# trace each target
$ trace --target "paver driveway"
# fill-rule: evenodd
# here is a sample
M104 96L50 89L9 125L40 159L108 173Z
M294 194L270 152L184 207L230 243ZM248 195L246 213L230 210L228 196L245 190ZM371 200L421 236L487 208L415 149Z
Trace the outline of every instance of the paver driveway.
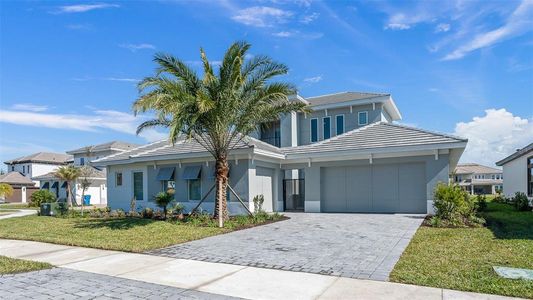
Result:
M410 240L423 220L423 215L365 214L332 214L286 213L291 219L283 221L173 246L148 252L150 254L187 259L287 270L333 275L355 278L379 280L386 280Z

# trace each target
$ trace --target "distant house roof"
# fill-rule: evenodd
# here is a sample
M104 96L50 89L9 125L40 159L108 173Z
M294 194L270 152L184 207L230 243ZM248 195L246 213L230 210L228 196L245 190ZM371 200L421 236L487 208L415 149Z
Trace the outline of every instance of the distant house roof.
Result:
M304 98L309 104L311 108L318 109L333 107L340 107L344 105L353 105L377 103L383 103L385 109L391 116L393 120L401 120L401 115L390 94L386 93L351 92L342 92L338 93L310 97Z
M15 171L13 171L6 174L0 175L0 183L6 183L12 185L16 185L33 186L36 184L35 183L31 181L31 180L20 173Z
M485 174L498 173L502 173L502 170L482 165L474 163L466 163L462 164L458 164L455 170L455 174Z
M5 162L5 164L33 163L57 164L62 165L66 164L73 159L71 155L69 155L60 153L42 152L37 153L26 156L21 157L11 160Z
M391 149L405 147L410 147L459 143L467 143L466 139L445 134L432 132L408 126L383 122L378 122L356 129L326 140L312 144L281 149L289 157L297 155L306 155L316 153L323 153L339 151L363 151L379 149Z
M137 147L130 150L110 155L92 162L93 165L105 165L109 163L114 163L122 161L126 162L130 159L145 160L151 160L166 157L178 158L190 155L202 155L210 156L209 152L200 144L193 139L180 138L173 146L168 139L161 140L153 143ZM245 149L256 149L260 151L264 151L276 155L282 155L281 149L264 142L251 137L245 137L232 147L234 150Z
M521 149L517 150L516 152L501 160L495 163L497 164L495 165L502 166L507 163L528 153L533 151L533 143L530 143L530 144Z
M137 147L141 145L126 142L118 141L111 141L111 142L95 145L91 145L72 150L66 151L66 153L71 154L77 154L92 153L111 150L115 150L124 151L132 149Z

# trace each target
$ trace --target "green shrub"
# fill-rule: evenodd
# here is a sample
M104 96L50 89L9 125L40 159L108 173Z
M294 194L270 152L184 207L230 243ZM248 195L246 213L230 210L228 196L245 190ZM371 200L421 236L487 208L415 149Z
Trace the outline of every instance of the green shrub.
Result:
M476 209L478 212L485 211L487 208L487 200L485 195L477 195L476 198Z
M151 219L153 216L153 209L152 209L148 207L141 210L141 216L142 218Z
M39 207L44 203L52 203L56 201L56 195L48 190L47 190L42 189L33 193L30 198L31 198L31 202L30 202L29 206L34 207Z
M521 192L516 192L514 197L512 199L512 203L515 208L519 211L526 211L531 209L529 205L529 201L525 193Z
M463 190L457 185L447 185L439 182L434 192L435 219L429 223L432 224L439 224L439 226L450 226L454 227L471 226L476 226L484 223L484 219L476 217L476 210L477 206L475 201L471 198L467 192Z

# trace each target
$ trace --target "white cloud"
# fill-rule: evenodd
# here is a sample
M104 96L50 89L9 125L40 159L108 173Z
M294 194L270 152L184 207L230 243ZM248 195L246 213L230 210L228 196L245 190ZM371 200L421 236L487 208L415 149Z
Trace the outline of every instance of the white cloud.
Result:
M88 24L70 24L66 26L67 29L76 30L90 30L94 27L92 25Z
M408 24L400 23L390 23L385 26L385 29L398 30L406 30L411 28L412 27Z
M109 8L117 8L121 6L116 4L101 3L99 4L84 4L72 5L62 6L58 8L57 13L80 13L89 11L93 10Z
M477 34L474 38L467 39L465 43L459 46L454 50L442 58L445 60L454 60L459 59L471 52L480 49L491 46L504 40L533 30L533 0L523 0L520 4L511 14L507 19L504 25L493 30Z
M304 82L313 83L317 83L321 81L323 79L321 75L318 76L306 78L305 77Z
M22 104L16 104L12 105L11 109L15 110L26 111L39 112L46 111L48 108L48 106L42 105L37 105L25 103L20 103Z
M301 16L300 22L304 24L308 24L312 22L318 18L320 14L315 12L315 13L310 14L308 15L304 15L302 18Z
M137 50L152 49L152 50L157 48L154 45L146 43L143 43L139 44L120 44L119 47L125 48L133 52L136 52Z
M264 6L255 6L239 10L236 13L232 18L235 21L241 23L245 25L259 27L270 27L275 24L284 23L294 14L291 12L276 8Z
M443 32L447 32L451 29L451 25L446 23L440 23L436 26L435 31L436 32L438 33Z
M279 31L281 32L274 33L271 35L278 37L284 37L282 38L291 37L293 34L293 32L285 31Z
M469 139L466 149L461 159L462 162L474 162L490 166L494 166L495 162L502 159L516 151L516 150L525 146L533 141L533 119L527 119L516 116L504 109L487 109L485 115L480 117L474 117L472 121L457 123L455 129L455 135Z
M102 80L112 81L127 82L135 82L135 83L140 81L139 79L131 78L127 78L109 77L105 77L107 78L102 78Z
M93 110L85 114L55 114L39 112L32 112L0 109L0 122L28 126L74 130L92 132L102 132L106 130L111 130L128 134L135 134L138 124L147 119L146 117L136 117L129 113L111 110ZM152 129L144 131L140 136L150 141L164 138L167 135Z

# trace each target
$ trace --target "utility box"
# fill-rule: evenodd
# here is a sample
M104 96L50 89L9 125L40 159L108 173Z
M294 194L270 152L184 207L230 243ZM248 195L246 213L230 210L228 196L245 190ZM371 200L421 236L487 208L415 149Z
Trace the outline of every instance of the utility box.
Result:
M49 203L42 203L40 207L40 215L43 216L51 216L51 204Z

